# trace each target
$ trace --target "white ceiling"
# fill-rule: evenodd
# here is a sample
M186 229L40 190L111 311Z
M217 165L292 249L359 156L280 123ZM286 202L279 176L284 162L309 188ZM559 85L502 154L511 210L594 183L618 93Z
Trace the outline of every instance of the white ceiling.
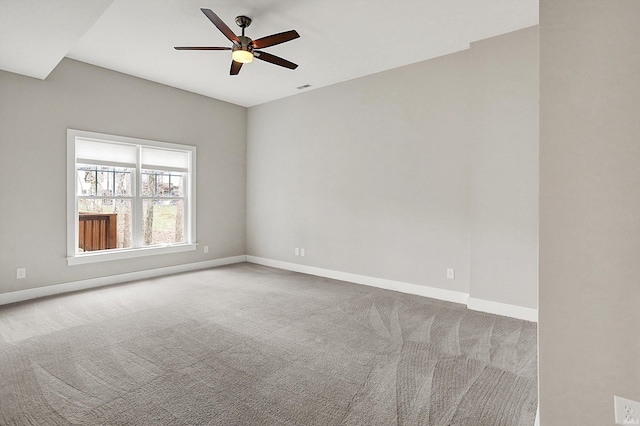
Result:
M466 49L471 42L538 24L538 0L202 0L0 0L0 69L44 79L65 56L74 59L247 107L299 93L298 87L310 83L310 90ZM294 71L257 60L244 66L238 76L229 76L230 51L175 51L172 46L228 46L232 45L199 9L210 8L237 34L242 30L234 24L236 15L247 15L254 20L245 35L254 39L292 29L297 30L301 38L263 50L300 64Z

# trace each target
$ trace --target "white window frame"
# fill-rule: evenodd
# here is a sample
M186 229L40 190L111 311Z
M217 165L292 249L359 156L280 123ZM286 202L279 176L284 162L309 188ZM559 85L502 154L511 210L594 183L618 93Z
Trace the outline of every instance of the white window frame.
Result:
M67 129L67 265L73 265L130 258L153 255L192 251L197 249L196 232L196 147L192 146L105 134L72 129ZM184 204L184 234L185 242L155 246L151 246L104 250L79 253L77 251L79 235L78 222L76 144L77 139L91 140L102 142L135 145L139 152L142 147L171 149L189 153L189 167L185 177ZM134 191L134 203L141 202L140 187ZM135 171L137 176L141 171L140 154L138 156ZM134 221L133 226L143 226L139 221ZM138 185L138 179L132 179L132 185ZM133 208L134 216L139 209Z

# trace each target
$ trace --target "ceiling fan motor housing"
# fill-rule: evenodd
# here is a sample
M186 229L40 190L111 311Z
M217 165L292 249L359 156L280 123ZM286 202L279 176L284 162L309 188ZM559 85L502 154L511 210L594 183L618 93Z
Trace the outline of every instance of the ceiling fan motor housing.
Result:
M244 36L238 36L238 37L240 41L240 45L238 45L234 44L233 48L234 52L236 50L243 50L252 51L253 49L252 41L253 40L248 37Z

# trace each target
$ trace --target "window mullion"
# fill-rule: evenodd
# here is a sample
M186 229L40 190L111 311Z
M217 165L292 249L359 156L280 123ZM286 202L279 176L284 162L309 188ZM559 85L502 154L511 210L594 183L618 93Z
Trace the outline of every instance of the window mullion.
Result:
M135 199L135 197L131 196L115 196L117 197L111 196L106 196L86 195L81 195L83 194L75 196L78 199L111 199L118 200L122 199L126 200L131 199Z

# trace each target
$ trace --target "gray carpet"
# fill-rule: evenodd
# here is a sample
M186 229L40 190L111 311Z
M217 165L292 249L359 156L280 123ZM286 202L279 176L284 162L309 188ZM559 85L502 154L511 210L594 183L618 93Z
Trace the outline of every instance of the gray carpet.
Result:
M537 403L536 324L472 311L461 305L248 264L236 265L159 278L0 307L0 425L366 425L533 425Z

